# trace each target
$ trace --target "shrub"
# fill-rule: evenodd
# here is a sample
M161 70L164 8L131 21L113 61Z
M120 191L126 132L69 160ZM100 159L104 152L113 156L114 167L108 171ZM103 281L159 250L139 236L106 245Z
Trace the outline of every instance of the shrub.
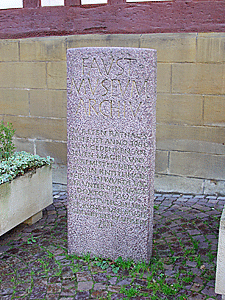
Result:
M3 122L3 120L0 125L0 161L4 160L8 160L11 155L12 155L15 148L12 139L15 132L11 123L7 123L6 127Z

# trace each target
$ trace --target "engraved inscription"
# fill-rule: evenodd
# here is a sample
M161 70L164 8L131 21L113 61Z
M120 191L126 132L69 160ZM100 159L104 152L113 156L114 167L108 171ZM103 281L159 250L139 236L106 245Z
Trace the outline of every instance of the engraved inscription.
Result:
M113 118L114 116L121 117L125 117L130 114L135 118L140 112L143 104L149 96L149 77L138 79L132 77L131 71L131 67L137 65L137 59L129 58L120 58L116 60L112 58L107 61L103 58L97 57L88 57L82 58L82 62L80 66L81 75L79 79L73 78L71 80L71 88L68 92L69 94L73 93L78 100L76 104L76 114L80 113L90 117L93 116L97 116L101 115L107 118Z
M148 153L151 148L151 139L144 133L139 134L120 132L105 129L101 130L80 130L74 129L71 144L74 156L73 163L77 168L75 169L73 183L76 187L75 198L72 199L76 205L76 213L90 216L102 219L119 220L125 222L143 224L147 222L147 211L145 206L148 187L149 178ZM112 226L112 222L102 222L101 220L100 224L108 227ZM136 189L126 187L135 185Z

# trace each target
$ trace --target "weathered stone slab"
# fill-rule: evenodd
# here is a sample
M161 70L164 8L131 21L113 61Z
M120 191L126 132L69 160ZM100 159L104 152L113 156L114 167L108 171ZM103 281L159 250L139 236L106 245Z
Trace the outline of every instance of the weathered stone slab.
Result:
M156 51L148 49L120 48L79 48L67 50L68 92L67 118L68 146L68 245L70 253L83 254L89 252L93 255L108 257L114 259L121 255L123 259L143 260L148 261L151 255L152 242L154 181L155 159L155 116L156 94Z

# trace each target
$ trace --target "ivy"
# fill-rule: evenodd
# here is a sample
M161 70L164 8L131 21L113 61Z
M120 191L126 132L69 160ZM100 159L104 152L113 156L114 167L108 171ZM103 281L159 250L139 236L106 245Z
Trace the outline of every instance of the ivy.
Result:
M24 175L27 172L34 169L39 168L45 165L50 165L53 163L54 159L49 157L45 158L39 157L41 156L31 154L24 151L20 152L16 152L10 156L7 160L4 160L0 161L0 184L7 182L12 180L18 176Z

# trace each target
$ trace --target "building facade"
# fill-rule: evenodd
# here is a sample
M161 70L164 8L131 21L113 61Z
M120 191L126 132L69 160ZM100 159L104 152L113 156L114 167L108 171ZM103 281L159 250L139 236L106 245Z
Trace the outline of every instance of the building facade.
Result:
M9 8L0 6L0 77L0 120L12 122L16 131L15 142L18 150L25 150L42 155L49 155L55 158L54 175L53 181L66 184L66 156L67 152L66 127L66 50L70 48L83 47L129 47L152 48L157 50L158 63L157 88L157 141L155 187L157 191L188 193L216 193L225 194L225 44L225 1L165 1L127 2L123 0L100 0L88 5L88 0L44 0L16 0L18 6Z

